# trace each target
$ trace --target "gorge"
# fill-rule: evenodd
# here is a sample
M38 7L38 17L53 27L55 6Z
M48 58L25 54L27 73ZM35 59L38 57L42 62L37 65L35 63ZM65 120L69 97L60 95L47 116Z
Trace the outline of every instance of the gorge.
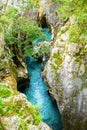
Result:
M85 0L47 0L1 0L0 3L0 129L3 130L63 130L87 130L87 1Z
M24 90L25 95L26 93L27 98L31 103L35 105L39 105L41 110L40 111L40 112L42 116L42 120L46 123L54 130L62 130L63 128L62 123L61 116L56 104L56 101L52 101L52 100L48 91L48 87L47 86L44 82L44 78L43 80L41 72L42 70L41 64L42 64L41 60L36 60L32 57L27 57L27 58L26 62L28 71L30 78L29 87ZM48 29L44 29L44 33L46 34L45 40L50 40L51 36L51 34L49 30ZM37 40L42 40L40 39L39 38L35 40L35 41L38 45ZM42 43L43 45L43 42Z

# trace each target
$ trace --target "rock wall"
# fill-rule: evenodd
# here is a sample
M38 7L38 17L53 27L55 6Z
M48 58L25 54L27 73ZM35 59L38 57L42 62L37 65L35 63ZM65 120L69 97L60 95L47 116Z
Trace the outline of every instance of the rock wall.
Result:
M5 43L3 38L3 34L4 33L0 34L0 48L1 46L0 55L0 129L7 130L20 130L24 129L29 130L29 129L31 130L35 129L36 130L51 130L51 128L47 125L45 123L41 122L41 117L39 113L32 104L28 102L25 95L17 91L17 81L19 81L21 79L22 82L21 82L24 86L24 80L22 79L27 79L27 70L24 62L23 61L22 57L21 58L17 53L16 57L15 61L10 57L11 51L9 48L5 48ZM16 51L16 53L18 52L18 48ZM21 57L23 55L20 53ZM14 64L17 63L19 64Z
M56 101L61 112L64 126L64 130L87 130L87 45L76 43L71 43L69 40L70 31L69 28L75 22L73 18L72 18L63 26L62 26L55 39L56 39L53 44L50 58L47 63L43 72L43 75L47 84L49 85L49 91L51 95ZM22 52L20 48L15 48L14 50L16 55L17 56L12 59L8 58L11 50L10 51L7 47L6 54L3 54L4 50L4 45L3 34L0 34L0 48L1 46L0 53L0 83L8 86L14 90L17 90L17 80L18 82L18 89L20 89L20 87L24 87L23 80L25 83L27 79L28 79L26 66L25 66L24 62L24 58L20 56L22 56ZM37 21L42 28L46 28L47 27L51 29L53 36L52 34L52 38L53 40L56 33L56 31L57 27L61 24L59 19L56 17L57 15L56 9L58 5L57 3L54 3L50 0L41 0L37 9L35 8L31 9L27 8L26 9L24 13L19 10L20 14L24 15L31 20L33 20ZM43 126L44 127L39 126L39 127L34 125L33 124L29 126L29 129L37 129L35 130L41 129L41 130L45 129L49 130L50 128ZM11 4L17 8L21 5L22 1L14 1L11 3L12 1L8 0L8 5ZM12 124L14 124L16 118L17 122L19 121L19 117L11 116L8 120L6 116L6 121L12 119ZM11 127L9 123L9 128L11 129L12 125ZM16 126L14 126L14 129L16 130ZM25 103L20 100L23 104ZM21 94L22 98L23 100L23 96ZM27 7L27 5L24 6Z
M52 34L52 38L50 39L54 39L55 31L53 30L56 30L56 26L57 28L60 24L60 21L57 16L57 9L58 5L57 1L56 3L51 0L40 0L38 11L38 15L39 23L42 28L49 28L51 30Z
M16 65L14 65L14 64L11 58L10 59L10 55L9 51L5 50L4 45L5 47L4 36L2 32L0 35L0 83L1 83L13 88L13 89L17 89L17 81L16 83L17 76Z
M15 91L11 89L4 85L1 85L0 83L0 101L1 99L0 106L0 129L7 130L21 130L25 129L26 130L33 130L31 129L39 130L37 129L42 130L51 130L51 128L45 124L46 123L41 122L41 117L39 113L31 103L27 101L26 96L23 94L22 94L15 90ZM4 106L5 104L5 108ZM2 92L4 93L1 93Z
M16 47L7 48L5 45L3 32L1 33L0 31L0 129L9 130L23 130L21 129L30 130L28 129L33 130L51 130L51 128L47 125L45 123L41 122L41 116L40 116L38 111L37 111L32 104L27 101L26 96L25 96L16 90L20 90L21 88L27 86L24 84L28 81L29 82L26 65L25 65L24 61L25 59L23 56L23 54L22 49L15 46ZM21 1L13 1L13 3L9 0L7 1L8 2L6 6L6 2L2 0L1 3L5 2L5 5L2 10L3 11L5 10L7 6L11 5L17 7L21 4ZM31 17L30 15L31 20L36 20L38 15L36 8L31 11L30 9L27 15L32 13ZM12 52L14 52L15 56L13 57L11 56ZM27 13L28 10L27 9L25 13ZM33 18L32 16L33 14ZM6 86L6 90L5 88ZM20 10L19 11L20 13Z
M55 3L50 0L41 0L40 3L39 14L40 20L44 15L46 18L48 23L49 23L54 26L55 24L55 27L58 21L56 20L58 20L56 16L57 11L56 13L57 5L57 3Z
M25 83L28 79L27 69L26 66L24 62L24 57L22 57L22 52L18 50L20 49L18 47L15 51L14 47L12 50L12 48L10 49L5 46L4 37L3 33L1 33L0 36L0 48L1 46L0 53L0 82L8 86L14 88L12 89L17 89L17 81L19 84L20 80L25 79ZM11 56L13 50L14 51L16 52L16 58L15 58ZM20 85L19 88L21 85L20 83Z
M68 28L70 25L71 27L73 23L74 25L74 21L72 17L61 29L58 33L52 49L50 58L47 63L43 73L45 80L49 86L49 91L50 93L56 101L60 110L62 114L64 127L64 130L86 130L87 128L87 45L76 43L71 43L69 40L70 31Z

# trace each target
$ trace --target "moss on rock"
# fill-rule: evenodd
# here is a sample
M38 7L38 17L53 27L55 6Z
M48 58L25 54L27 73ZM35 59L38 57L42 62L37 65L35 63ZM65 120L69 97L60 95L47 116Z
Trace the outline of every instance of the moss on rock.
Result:
M31 103L27 101L26 97L25 95L18 92L19 91L14 91L8 87L4 85L0 85L0 101L1 99L0 106L0 118L1 122L0 123L0 128L1 126L3 130L3 125L6 130L7 130L11 129L10 130L16 129L14 130L28 130L29 128L34 126L34 128L38 128L38 130L42 130L41 124L40 124L42 119L41 115L39 113ZM50 128L48 127L49 129L47 130L50 130Z

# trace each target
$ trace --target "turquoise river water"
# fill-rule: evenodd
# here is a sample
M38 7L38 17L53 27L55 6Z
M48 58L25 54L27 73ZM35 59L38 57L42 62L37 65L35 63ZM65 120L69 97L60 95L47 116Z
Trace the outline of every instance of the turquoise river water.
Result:
M43 121L44 122L48 124L53 130L62 130L62 126L61 115L57 107L56 102L52 100L48 91L48 88L44 81L44 79L43 79L41 74L42 72L41 62L40 60L38 61L34 60L34 58L32 57L27 57L27 58L26 62L28 71L30 78L29 87L25 89L24 93L26 94L27 98L32 104L37 105L37 103L40 107L40 114L42 115ZM51 34L49 30L48 29L44 29L43 31L46 35L45 41L46 40L50 40L51 36ZM35 42L37 43L42 39L37 38Z

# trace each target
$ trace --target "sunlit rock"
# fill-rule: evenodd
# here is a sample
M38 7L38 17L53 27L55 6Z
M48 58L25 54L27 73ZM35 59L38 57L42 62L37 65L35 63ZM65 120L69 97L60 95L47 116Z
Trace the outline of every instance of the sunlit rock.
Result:
M1 57L4 51L4 43L5 45L4 41L4 37L3 33L0 33L0 57Z
M5 108L3 108L3 115L1 111L0 113L0 126L2 129L9 130L9 129L12 130L18 130L22 128L27 130L31 129L29 130L45 130L43 129L47 130L51 130L51 128L47 125L45 123L41 122L41 117L39 113L32 104L28 101L27 100L25 95L21 93L20 93L17 91L15 91L11 89L7 90L11 92L9 96L8 94L8 97L3 99L3 103L5 103ZM38 117L37 119L35 118ZM3 87L5 87L4 85Z
M72 20L71 18L60 31L57 35L57 38L53 46L52 53L51 51L51 56L45 67L44 72L43 70L43 75L45 78L45 80L49 86L49 91L51 94L56 100L59 108L61 112L63 117L63 121L65 130L71 129L72 130L77 130L79 126L80 126L79 130L85 130L86 127L87 129L86 121L87 123L87 107L86 103L87 97L86 89L87 85L87 53L85 52L86 50L86 46L85 44L82 48L82 45L77 43L70 43L69 38L69 31L67 27L73 24L74 22L73 18Z

